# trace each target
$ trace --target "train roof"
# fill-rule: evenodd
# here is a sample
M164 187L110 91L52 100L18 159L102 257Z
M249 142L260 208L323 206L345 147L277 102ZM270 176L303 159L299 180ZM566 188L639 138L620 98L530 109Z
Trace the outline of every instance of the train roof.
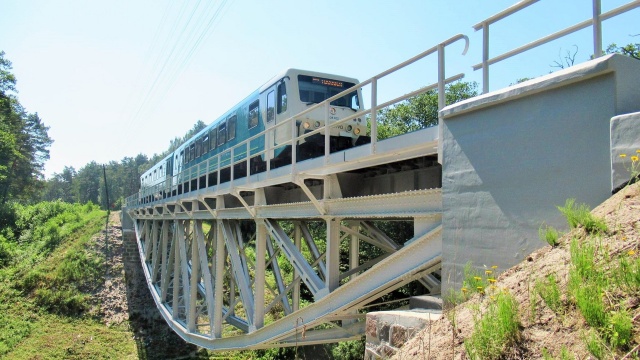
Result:
M287 76L295 76L301 74L309 75L332 79L339 80L348 81L358 85L359 81L357 79L338 75L313 71L291 68L289 68L281 72L277 75L273 77L262 86L259 88L259 92L261 93L278 81L283 78Z

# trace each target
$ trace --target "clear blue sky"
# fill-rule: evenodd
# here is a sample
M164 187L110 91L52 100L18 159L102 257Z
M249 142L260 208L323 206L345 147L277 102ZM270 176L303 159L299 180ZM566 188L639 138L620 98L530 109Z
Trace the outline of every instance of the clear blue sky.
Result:
M481 33L472 30L474 24L514 4L516 0L414 1L350 0L303 1L299 0L250 1L144 0L0 0L0 48L12 62L21 104L30 112L38 112L54 140L46 167L47 178L69 165L79 169L92 160L103 163L142 153L150 155L164 151L173 137L183 135L199 119L209 123L281 70L293 67L351 76L365 80L458 33L468 34L471 42L467 56L461 56L462 42L447 48L447 77L463 71L471 81L481 81L481 73L470 68L481 60ZM495 25L491 32L491 55L493 56L591 17L591 0L542 0L514 16ZM541 76L555 69L550 66L566 51L578 47L576 62L587 60L592 51L589 29L491 67L493 89L509 85L519 78ZM384 96L398 95L436 81L435 55L391 81L382 82L380 92ZM630 34L640 34L640 9L636 9L604 24L604 44L640 42ZM603 0L603 13L629 0Z

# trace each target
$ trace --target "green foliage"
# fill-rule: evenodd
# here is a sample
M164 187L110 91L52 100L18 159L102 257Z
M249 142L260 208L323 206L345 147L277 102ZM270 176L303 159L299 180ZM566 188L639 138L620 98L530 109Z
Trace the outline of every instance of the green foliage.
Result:
M542 225L539 229L539 237L553 247L554 247L558 246L559 242L559 232L554 228L550 226L542 227Z
M364 336L361 340L347 341L338 343L333 346L331 350L332 355L334 359L349 360L355 360L362 359L363 355L365 352L365 341Z
M561 351L559 359L562 360L575 360L575 358L564 345L561 350ZM546 348L543 348L542 351L543 359L546 360L552 360L556 359L549 352Z
M607 314L604 303L602 298L602 294L607 282L602 273L597 269L595 261L596 248L588 242L580 243L577 239L573 239L570 248L572 267L569 274L569 289L575 301L577 307L582 314L589 325L595 327L601 327L605 325L607 318Z
M619 260L619 266L615 272L614 275L617 285L632 293L637 293L640 289L640 258L634 258L631 256L622 256ZM629 253L635 253L633 250Z
M517 342L520 337L520 325L518 311L518 304L515 298L511 295L507 293L498 293L494 300L490 300L486 311L479 319L475 318L473 334L465 341L464 346L471 359L499 359Z
M603 219L598 218L593 215L586 204L581 204L576 207L575 204L575 199L567 199L564 207L558 207L559 211L565 216L570 227L575 228L579 225L583 226L586 231L591 234L600 233L605 233L609 230Z
M640 43L632 44L628 44L625 46L620 47L615 43L611 43L607 48L605 52L608 54L618 53L640 60Z
M585 336L584 340L588 351L595 357L598 359L604 359L606 354L606 349L605 345L597 332L593 331L589 331Z
M438 124L438 96L436 90L431 90L424 93L406 100L394 106L380 110L377 115L378 129L378 138L383 139L429 127L434 126ZM445 90L446 104L448 105L477 95L477 83L473 82L456 82L447 85Z
M615 311L610 315L605 334L606 334L608 343L615 348L624 348L629 345L632 339L633 319L627 311Z
M545 303L550 309L556 313L560 313L562 309L563 305L561 299L561 292L554 274L550 274L544 280L540 280L536 282L535 287L536 293L542 298Z

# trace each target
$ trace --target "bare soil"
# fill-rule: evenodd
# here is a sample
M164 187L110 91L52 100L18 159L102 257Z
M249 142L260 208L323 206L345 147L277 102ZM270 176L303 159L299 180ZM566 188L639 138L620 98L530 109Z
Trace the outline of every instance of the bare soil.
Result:
M536 312L532 314L530 303L531 290L537 279L542 279L554 273L565 295L570 263L569 244L573 236L584 237L584 230L578 228L562 236L559 247L546 246L528 256L526 260L501 274L497 279L499 287L514 295L519 304L519 311L522 328L522 335L518 345L504 358L523 359L543 359L543 348L554 357L559 359L563 347L577 359L588 359L595 358L587 351L584 339L585 333L588 328L581 314L569 304L564 294L562 299L569 309L564 313L557 315L537 299ZM446 315L408 341L400 351L394 355L393 359L467 359L463 341L472 335L474 320L474 309L484 309L489 299L476 293L469 301L447 311ZM591 212L598 217L604 218L609 228L609 233L602 237L600 245L612 255L633 250L637 258L640 248L640 184L634 184L623 189ZM631 298L626 300L626 307L630 310L633 321L634 344L640 344L640 298ZM640 354L637 346L622 357L636 360Z
M92 298L93 306L93 315L100 317L107 327L124 323L131 327L138 350L138 358L143 359L183 359L198 358L197 347L182 340L166 323L159 313L147 287L139 258L131 261L124 256L124 251L120 212L112 212L109 218L109 225L105 236L104 231L94 237L95 251L104 254L106 261L104 282L95 292Z

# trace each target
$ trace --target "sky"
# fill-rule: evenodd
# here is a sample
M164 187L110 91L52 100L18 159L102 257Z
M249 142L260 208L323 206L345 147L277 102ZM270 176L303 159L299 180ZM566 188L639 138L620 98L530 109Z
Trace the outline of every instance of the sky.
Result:
M0 49L13 64L18 99L28 112L39 114L54 141L44 170L47 179L70 165L78 170L90 162L106 163L141 154L149 156L167 149L171 139L184 134L199 120L209 123L286 68L298 68L348 76L364 81L460 33L470 37L469 51L463 57L464 41L459 41L446 47L446 77L464 72L466 81L476 81L482 89L481 71L473 71L472 66L482 60L482 33L473 31L472 26L514 4L517 0L314 0L90 0L0 0ZM590 0L542 0L490 27L490 55L495 56L590 18L592 9ZM541 76L559 68L553 66L569 52L575 53L576 64L588 60L593 51L591 27L491 66L490 91L502 88L521 78ZM437 57L432 55L397 74L379 82L379 102L437 82ZM640 32L640 7L603 23L603 45L637 43ZM631 0L602 0L603 13ZM365 108L371 101L366 88L363 94Z

